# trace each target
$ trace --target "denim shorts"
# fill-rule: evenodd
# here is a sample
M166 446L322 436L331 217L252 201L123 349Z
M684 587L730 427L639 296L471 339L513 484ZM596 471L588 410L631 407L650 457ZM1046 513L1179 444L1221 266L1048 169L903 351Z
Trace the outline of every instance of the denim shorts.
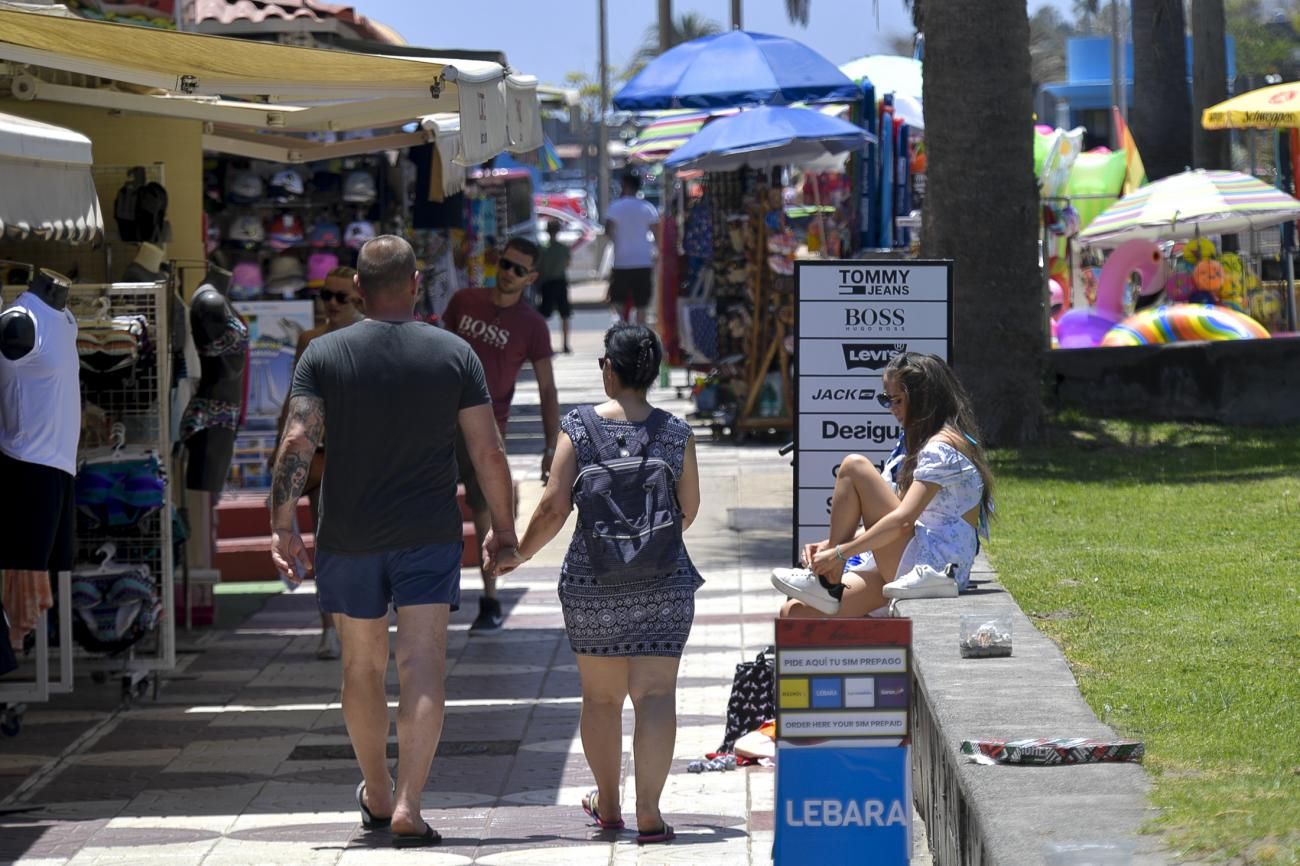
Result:
M429 604L449 604L451 612L459 609L460 576L463 542L433 544L393 551L363 554L347 554L316 551L315 566L318 599L321 609L328 613L341 613L356 619L373 619L387 616L390 604L395 607Z

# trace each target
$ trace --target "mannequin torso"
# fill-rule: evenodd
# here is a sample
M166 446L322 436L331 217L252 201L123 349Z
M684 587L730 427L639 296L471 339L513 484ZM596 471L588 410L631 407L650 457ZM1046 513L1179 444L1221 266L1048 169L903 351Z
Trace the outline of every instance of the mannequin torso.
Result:
M34 348L36 339L35 321L26 310L10 308L0 313L0 354L10 360L16 360L25 356ZM29 285L28 292L56 311L66 309L71 280L55 272L42 269Z

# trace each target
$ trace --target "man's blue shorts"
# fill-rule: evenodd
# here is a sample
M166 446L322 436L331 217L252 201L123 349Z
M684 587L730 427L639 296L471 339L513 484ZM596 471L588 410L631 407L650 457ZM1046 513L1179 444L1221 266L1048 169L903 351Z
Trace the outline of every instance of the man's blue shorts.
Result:
M356 619L373 619L386 616L390 605L397 607L427 604L449 604L451 612L459 609L462 542L432 544L394 551L366 554L340 554L318 550L314 559L318 598L321 609L328 613L341 613Z

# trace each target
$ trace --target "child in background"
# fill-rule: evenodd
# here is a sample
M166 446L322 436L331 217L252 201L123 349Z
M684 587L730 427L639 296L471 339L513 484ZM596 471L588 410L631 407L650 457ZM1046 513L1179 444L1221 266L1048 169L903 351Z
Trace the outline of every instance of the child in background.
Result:
M538 309L543 318L548 320L553 312L558 312L561 320L563 346L562 353L571 355L570 330L571 310L567 272L571 259L571 250L558 238L561 227L560 221L553 219L547 222L548 243L542 250L538 264L541 301Z

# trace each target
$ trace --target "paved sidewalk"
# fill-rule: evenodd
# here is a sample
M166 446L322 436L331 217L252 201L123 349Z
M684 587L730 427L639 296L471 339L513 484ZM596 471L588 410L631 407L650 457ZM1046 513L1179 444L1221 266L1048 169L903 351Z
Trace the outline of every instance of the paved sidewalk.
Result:
M708 582L699 593L696 623L680 670L678 747L662 805L680 838L669 846L637 848L632 831L610 834L589 826L578 800L593 784L578 740L579 683L554 588L569 529L535 562L505 580L501 594L508 613L506 628L496 636L468 636L480 586L476 570L465 572L462 610L453 616L449 647L448 714L424 804L426 816L446 839L441 847L424 851L391 852L386 833L362 833L352 796L358 776L339 707L338 663L316 661L316 612L310 589L274 597L236 629L182 635L180 665L164 681L157 698L121 706L117 684L78 679L75 693L31 708L19 737L0 740L0 863L84 866L88 864L302 864L421 863L546 864L708 862L719 864L770 863L774 773L759 767L724 773L688 774L685 766L719 744L734 666L770 642L778 598L768 585L767 570L788 556L791 471L772 444L746 448L700 443L706 511L686 539ZM557 357L557 376L565 403L594 399L600 333L609 316L589 312L573 356ZM522 482L521 521L540 493L537 454L518 453L512 443L512 461ZM632 813L635 767L627 758L624 811ZM520 403L535 402L535 388L521 382ZM390 668L389 696L396 697L396 675ZM629 703L624 731L632 730Z

